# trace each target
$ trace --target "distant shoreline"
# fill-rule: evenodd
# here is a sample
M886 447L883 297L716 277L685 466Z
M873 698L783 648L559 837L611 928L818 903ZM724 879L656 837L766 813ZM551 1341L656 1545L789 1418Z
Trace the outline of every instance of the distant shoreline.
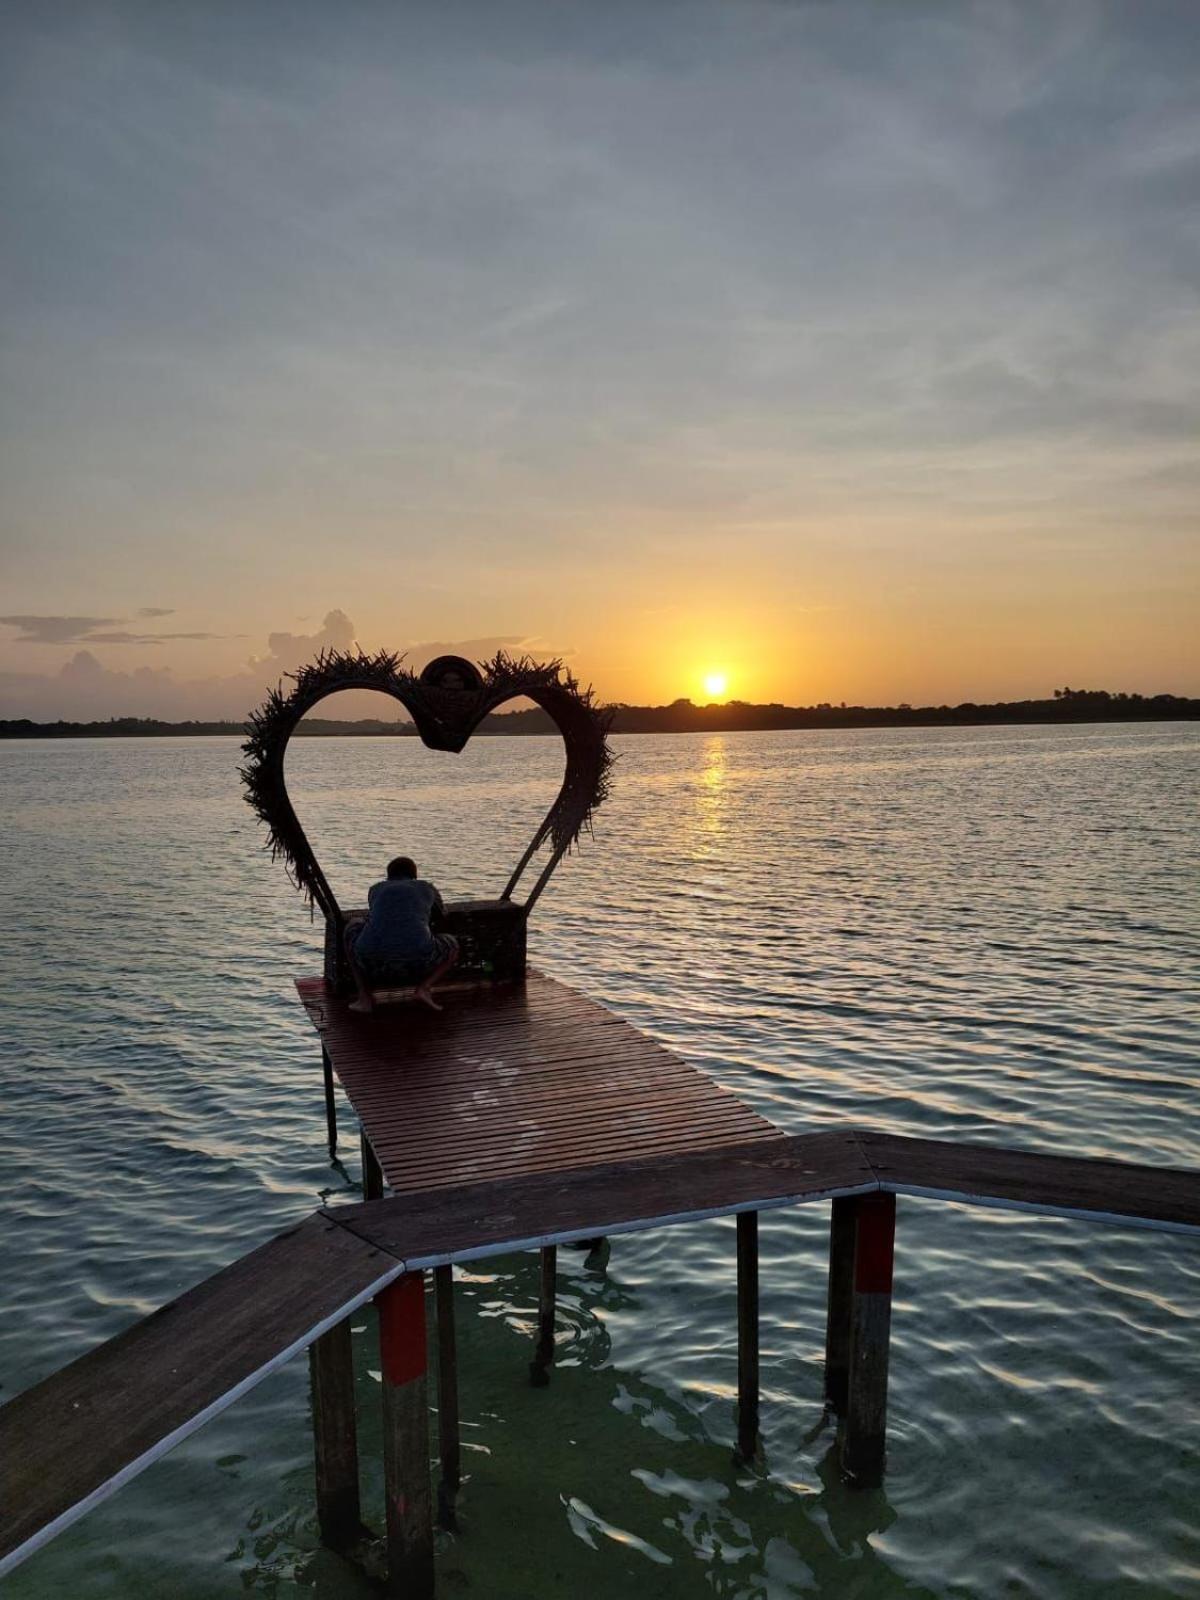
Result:
M808 708L735 702L698 706L685 699L659 707L612 706L612 733L719 733L835 729L1027 725L1200 720L1200 700L1167 694L1150 696L1069 690L1056 691L1053 699L959 705L874 707L822 704ZM226 720L171 722L145 718L116 718L105 721L40 723L29 719L0 720L0 739L244 736L245 724ZM411 737L416 733L411 722L365 719L350 721L309 718L296 731L302 737ZM537 707L488 715L476 731L483 736L546 735L556 731L547 715Z

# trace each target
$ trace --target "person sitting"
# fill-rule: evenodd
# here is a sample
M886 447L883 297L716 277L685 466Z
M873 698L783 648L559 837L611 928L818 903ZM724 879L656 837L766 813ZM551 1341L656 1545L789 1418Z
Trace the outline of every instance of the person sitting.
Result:
M358 995L349 1008L360 1013L373 1010L372 989L415 986L414 997L435 1010L443 1009L432 996L432 987L459 959L459 942L451 935L433 929L445 916L441 895L433 884L418 877L414 861L401 855L388 863L386 879L369 888L367 917L354 919L346 925L345 948Z

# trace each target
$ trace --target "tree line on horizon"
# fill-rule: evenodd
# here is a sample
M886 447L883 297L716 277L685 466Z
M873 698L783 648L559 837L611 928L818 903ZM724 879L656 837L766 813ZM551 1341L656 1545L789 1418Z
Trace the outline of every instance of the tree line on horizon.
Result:
M686 697L662 706L611 705L613 733L728 732L823 728L938 726L1115 721L1200 720L1200 699L1167 694L1152 695L1066 687L1054 689L1052 699L914 706L907 703L878 707L823 702L807 707L790 707L779 703L757 704L735 700L698 706ZM0 720L0 738L205 736L236 735L245 731L243 723L222 720L173 722L142 717L116 717L101 721L40 723L26 718ZM374 719L345 720L308 718L299 725L296 736L414 736L411 721ZM550 718L538 707L489 714L477 731L485 735L537 735L557 732Z

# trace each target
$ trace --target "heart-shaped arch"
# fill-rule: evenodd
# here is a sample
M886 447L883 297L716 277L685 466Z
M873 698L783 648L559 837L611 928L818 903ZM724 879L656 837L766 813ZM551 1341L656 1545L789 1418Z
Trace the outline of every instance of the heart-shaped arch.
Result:
M374 690L392 696L408 710L423 742L431 748L459 753L482 720L503 703L520 696L532 700L550 715L563 737L567 759L562 788L501 893L501 902L511 901L520 879L540 848L549 841L551 854L522 906L527 915L565 853L572 847L607 794L611 754L606 737L611 714L601 710L558 660L542 663L501 653L478 667L461 657L441 656L418 674L405 667L400 654L326 651L290 676L294 687L286 694L281 683L249 718L242 771L247 800L269 831L266 846L274 857L282 857L293 881L323 913L339 939L345 916L318 862L288 795L284 772L285 749L301 718L325 697L350 689Z

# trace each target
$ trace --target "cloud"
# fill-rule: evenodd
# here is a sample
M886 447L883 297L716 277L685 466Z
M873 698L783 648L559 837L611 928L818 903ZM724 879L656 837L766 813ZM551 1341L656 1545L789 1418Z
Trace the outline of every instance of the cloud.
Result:
M140 644L158 642L157 636L135 634L127 631L116 630L91 632L81 636L90 644Z
M126 671L106 667L90 649L80 649L55 673L0 672L0 717L40 720L103 720L111 717L138 716L177 720L241 720L265 693L269 681L262 673L248 669L232 676L183 680L176 677L170 666L141 667Z
M406 645L403 652L407 664L417 669L441 655L458 655L476 662L488 661L502 650L514 656L528 655L540 660L549 658L564 659L574 652L548 649L538 637L515 634L486 636L456 641L428 641Z
M200 631L177 631L154 633L133 632L109 626L128 620L123 618L102 618L24 614L0 616L0 622L22 630L11 643L59 644L79 641L86 644L125 645L157 644L169 640L213 640L239 636ZM136 615L146 617L173 615L173 611L165 608L142 608Z
M242 720L264 698L267 690L325 648L350 650L356 642L355 624L343 610L328 611L319 629L307 634L279 631L268 634L266 654L251 659L242 671L228 676L180 680L168 666L116 670L105 666L90 649L80 649L55 673L0 672L0 718L30 718L34 720L103 720L111 717L138 716L177 720ZM502 650L542 658L570 653L549 650L533 635L512 634L414 643L404 649L405 662L416 670L439 654L457 654L480 662ZM393 711L382 705L378 694L351 692L325 702L317 714L343 718L407 716L397 703ZM137 642L136 634L128 638L109 642Z
M359 7L348 31L337 8L297 0L281 33L268 6L223 7L221 29L196 27L188 7L14 7L6 39L13 63L0 104L12 239L5 325L7 416L1 447L12 603L113 597L97 587L45 592L46 573L139 572L161 592L218 606L241 572L252 603L287 556L274 639L254 623L264 676L283 674L323 641L314 586L336 571L348 597L387 590L410 634L492 624L565 629L615 673L638 605L669 595L731 615L739 599L770 610L827 590L853 615L899 582L917 582L952 627L969 588L997 657L1061 654L1056 628L1034 640L1026 608L1060 595L1064 622L1087 615L1095 640L1139 638L1148 664L1162 659L1162 627L1129 615L1126 574L1152 574L1167 595L1188 583L1189 471L1200 399L1195 283L1200 37L1187 6L1065 0L1056 5L725 4L696 0L666 7ZM812 655L796 648L776 668L801 696ZM104 652L109 641L28 631L22 637ZM157 628L146 614L93 630Z
M135 644L139 645L156 644L172 640L214 640L239 636L199 631L185 632L181 631L152 634L139 634L119 630L106 632L102 631L89 633L83 636L83 642L90 644Z
M22 630L14 642L57 643L69 642L86 637L93 629L106 627L124 619L117 618L15 614L0 617L0 623Z
M354 624L342 610L334 609L327 613L319 630L310 634L299 634L281 631L268 634L268 655L251 661L252 670L262 669L266 673L268 681L295 670L323 649L346 650L352 647L355 641Z

